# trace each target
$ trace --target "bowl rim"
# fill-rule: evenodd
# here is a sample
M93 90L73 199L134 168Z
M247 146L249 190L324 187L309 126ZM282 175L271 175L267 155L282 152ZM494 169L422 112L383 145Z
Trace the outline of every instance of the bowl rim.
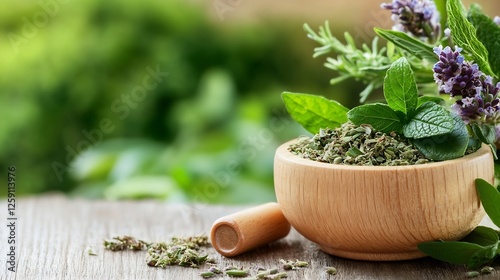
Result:
M493 160L493 156L490 147L484 144L475 152L456 159L413 165L391 166L375 166L353 165L345 165L320 162L303 158L290 152L287 148L299 138L295 138L282 144L276 149L275 158L279 157L283 160L294 164L325 169L346 170L378 171L404 170L421 169L427 169L445 166L459 165L474 159L479 160L489 157L492 162Z

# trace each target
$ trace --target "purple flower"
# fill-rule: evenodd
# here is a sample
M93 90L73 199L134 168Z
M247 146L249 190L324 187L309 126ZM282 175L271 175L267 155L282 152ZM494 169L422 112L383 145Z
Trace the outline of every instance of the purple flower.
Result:
M465 60L460 53L463 49L456 47L454 51L449 47L444 47L440 46L433 49L439 57L439 61L433 66L434 78L439 87L440 92L450 94L451 97L461 97L451 108L467 123L475 122L489 124L500 124L500 99L497 97L500 90L500 83L494 84L491 76L486 75L480 71L477 65Z
M474 97L478 91L482 89L483 84L480 78L483 74L479 69L479 67L475 64L465 61L465 58L459 53L463 50L457 46L453 52L449 46L443 49L440 45L439 47L434 48L434 52L439 56L439 61L433 66L434 78L439 87L440 93L448 93L453 97L457 96L468 97Z
M441 27L440 24L440 15L433 1L429 0L393 0L392 3L382 3L381 8L391 10L392 14L392 19L395 24L392 29L409 33L424 40L427 39L432 42L436 41L439 35Z
M495 17L493 21L498 25L500 25L500 17L499 16L495 16Z
M472 123L472 122L488 124L498 124L500 121L500 100L496 96L489 94L485 94L479 93L472 97L466 97L460 100L457 100L455 104L452 105L452 109L459 115L461 116L465 123Z
M464 61L464 57L460 54L461 48L455 47L455 51L452 51L450 47L442 48L444 47L440 46L434 48L434 52L439 56L439 61L433 66L434 76L435 80L441 82L440 86L440 90L444 82L449 80L459 74Z

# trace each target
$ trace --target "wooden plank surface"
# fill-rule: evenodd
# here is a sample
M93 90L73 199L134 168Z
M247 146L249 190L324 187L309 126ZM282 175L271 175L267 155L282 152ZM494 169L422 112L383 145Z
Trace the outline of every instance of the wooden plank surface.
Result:
M219 217L248 207L241 206L235 207L174 204L168 204L155 201L125 202L91 201L79 199L70 199L57 195L18 199L16 207L16 215L17 273L7 271L5 265L0 272L0 279L173 279L202 279L199 275L201 269L174 267L165 269L148 267L145 262L146 252L114 252L103 250L102 241L115 235L129 235L148 241L169 241L172 236L186 236L204 233L208 234L212 223ZM231 259L223 257L210 248L208 252L215 258L221 268L230 265L242 266L246 268L261 267L271 268L279 266L279 259L299 259L310 262L310 267L295 271L290 271L288 279L466 279L464 267L450 265L427 258L411 261L389 262L368 262L348 260L331 256L320 251L316 245L301 236L293 230L286 238L256 250ZM0 261L6 263L7 232L2 225L1 236L2 247ZM337 276L327 276L324 266L335 266L338 270ZM1 217L6 222L7 205L5 200L0 203ZM500 279L500 271L488 276L482 276L476 279ZM87 246L93 247L98 256L90 256L85 251ZM491 225L491 221L484 220L483 224ZM227 276L213 279L231 279ZM500 270L500 266L496 264L495 269Z

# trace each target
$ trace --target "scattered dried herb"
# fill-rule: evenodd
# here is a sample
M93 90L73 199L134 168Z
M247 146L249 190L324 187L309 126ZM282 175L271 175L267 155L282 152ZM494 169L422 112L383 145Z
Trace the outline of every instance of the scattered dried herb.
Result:
M474 278L480 275L481 274L477 271L470 271L466 272L466 277L470 278Z
M295 270L306 267L309 265L308 262L297 260L295 262L290 260L286 260L280 259L280 263L281 263L284 270Z
M245 277L249 275L249 270L237 269L231 269L233 270L228 270L224 272L229 276L234 277Z
M288 276L288 274L286 272L282 272L280 273L269 275L264 279L276 280L277 279L287 278Z
M222 272L219 268L215 267L212 267L208 270L211 272L217 274L222 274Z
M481 275L482 274L490 274L494 272L496 270L492 267L490 266L486 266L484 267L480 270Z
M388 134L377 131L370 125L355 125L350 122L348 122L335 129L321 129L319 133L315 135L311 138L307 137L299 138L297 143L290 145L289 149L291 152L304 158L326 163L350 165L378 166L382 165L391 166L421 164L433 161L426 158L405 138L394 133Z
M116 236L111 239L105 240L104 241L104 248L105 248L112 251L117 251L130 250L137 251L144 250L147 248L149 244L141 240L138 240L130 236Z
M204 278L210 278L216 276L216 274L210 271L208 271L200 273L200 276Z
M337 269L334 267L326 267L326 273L330 275L336 275L337 273Z
M196 267L202 264L211 262L211 260L208 256L208 254L202 254L199 248L209 246L208 236L202 235L185 238L173 237L170 243L161 242L157 243L148 243L129 236L115 237L104 241L104 247L109 250L113 251L134 250L134 251L147 250L148 254L146 261L148 266L160 267L165 268L166 266L173 265Z
M199 236L184 238L178 238L174 237L170 243L161 242L151 244L148 248L148 256L146 260L148 266L159 267L165 268L167 266L174 265L194 267L197 267L209 261L208 255L201 252L200 248L209 246L208 237L204 235Z
M485 266L479 271L470 271L466 272L466 276L469 278L474 278L480 275L490 274L494 272L495 270L493 267L489 266Z
M173 237L169 243L164 242L150 243L127 236L114 237L104 241L104 246L106 250L114 251L135 250L133 251L147 250L147 254L146 262L148 266L165 268L174 265L196 268L206 264L213 264L216 262L203 250L210 245L207 235L200 235L186 238ZM260 267L255 267L251 269L257 271L254 277L249 269L232 265L221 269L215 266L211 266L208 270L200 272L199 276L206 279L224 275L240 278L243 280L254 280L265 279L270 280L288 278L288 273L276 268L272 268L268 269ZM297 270L309 266L308 262L298 260L294 261L280 259L279 261L283 266L283 270Z
M280 271L276 268L272 268L274 269L270 269L262 271L258 273L257 272L256 278L259 279L268 279L269 276L275 274L276 274Z
M111 238L113 239L105 240L104 243L104 247L109 250L113 251L132 250L137 251L141 250L145 250L148 246L149 244L141 240L138 240L132 237L128 236L119 236L115 237Z
M94 250L93 247L89 246L87 246L85 250L85 252L89 255L93 256L97 256L97 255Z

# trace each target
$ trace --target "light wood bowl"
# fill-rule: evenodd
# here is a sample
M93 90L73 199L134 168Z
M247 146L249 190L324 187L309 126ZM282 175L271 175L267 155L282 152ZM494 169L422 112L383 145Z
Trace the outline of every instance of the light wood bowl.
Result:
M274 171L275 189L278 202L286 218L295 229L308 239L318 244L324 252L341 257L362 260L405 260L426 256L417 249L417 244L427 241L438 240L456 240L462 238L474 229L485 215L476 192L474 180L479 177L493 183L494 171L493 158L489 147L485 146L474 153L458 159L440 162L409 166L384 167L380 166L357 166L337 165L317 162L294 155L287 150L291 141L279 147L275 153Z

